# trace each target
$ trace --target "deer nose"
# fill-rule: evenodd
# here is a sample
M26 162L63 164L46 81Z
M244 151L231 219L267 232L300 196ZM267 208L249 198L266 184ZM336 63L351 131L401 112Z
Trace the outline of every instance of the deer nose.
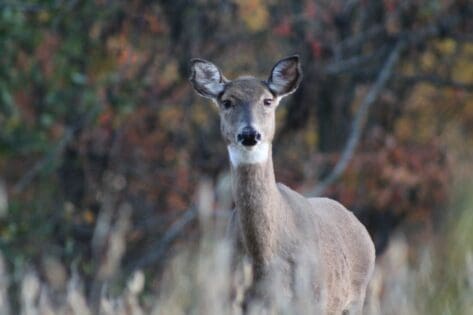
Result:
M257 142L261 140L261 134L252 127L247 126L249 127L242 128L244 129L237 135L237 141L244 145L245 146L253 146L257 144Z

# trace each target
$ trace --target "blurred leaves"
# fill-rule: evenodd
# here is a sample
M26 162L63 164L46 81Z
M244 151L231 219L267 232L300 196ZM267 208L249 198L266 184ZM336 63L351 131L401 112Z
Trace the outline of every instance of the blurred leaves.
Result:
M238 0L239 12L241 18L250 31L254 32L263 30L267 27L269 19L269 14L267 10L266 6L263 0Z
M331 170L347 138L353 114L371 86L394 42L401 36L420 36L429 32L435 34L408 47L369 116L362 142L345 174L327 193L355 211L367 224L375 238L381 238L379 231L387 235L402 221L426 226L450 198L449 186L460 159L454 152L459 146L473 147L473 96L467 85L473 83L472 42L464 39L471 35L471 5L463 1L333 1L190 1L178 0L173 2L117 1L2 1L0 5L0 172L5 187L0 186L0 248L9 264L16 266L28 260L41 260L46 253L68 266L73 262L88 276L96 272L90 247L94 230L107 201L113 219L119 218L117 206L125 202L133 207L129 232L123 236L128 246L123 259L131 260L142 255L193 202L196 185L204 175L214 181L227 175L228 163L215 106L193 94L188 83L187 65L190 57L201 57L214 61L230 79L242 74L253 73L265 79L274 62L285 55L300 53L305 76L301 89L282 104L278 111L278 136L274 148L276 173L279 180L299 190L309 190ZM14 189L29 174L33 174L20 192ZM181 238L193 241L191 227ZM459 23L449 23L452 14Z

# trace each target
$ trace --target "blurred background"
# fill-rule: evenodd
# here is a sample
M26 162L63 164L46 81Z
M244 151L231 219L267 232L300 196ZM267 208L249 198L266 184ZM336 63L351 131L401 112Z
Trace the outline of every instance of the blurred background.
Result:
M189 60L196 57L213 61L231 79L246 73L266 79L274 63L285 55L300 54L305 77L300 88L280 105L274 152L276 178L302 193L329 196L348 206L367 227L377 246L380 275L378 294L386 297L389 284L407 292L401 283L392 284L385 274L398 275L399 266L415 269L428 263L431 272L418 277L431 279L422 291L429 292L429 302L443 303L437 314L468 314L473 298L473 220L471 195L473 132L473 2L465 0L312 0L290 1L267 0L81 1L70 0L30 1L0 0L0 240L2 277L12 309L17 309L25 270L34 270L37 280L59 291L70 276L77 273L84 281L84 292L99 293L105 282L129 276L135 269L145 270L147 288L153 290L163 285L162 272L171 257L184 246L194 246L202 233L198 209L207 208L212 219L225 221L232 206L229 191L229 167L226 149L220 135L216 106L195 94L187 81ZM455 271L452 279L445 270Z

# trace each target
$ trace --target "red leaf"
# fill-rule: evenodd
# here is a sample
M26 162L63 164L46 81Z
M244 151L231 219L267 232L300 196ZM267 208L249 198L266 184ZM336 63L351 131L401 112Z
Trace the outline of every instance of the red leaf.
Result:
M396 1L392 0L388 0L384 2L386 9L389 12L394 12L396 9L397 4Z
M315 57L320 58L322 55L322 47L319 41L317 40L312 40L311 43L311 47L312 53Z
M273 30L276 35L283 37L288 37L292 32L292 27L287 17L284 17L280 24L276 26Z
M305 13L307 17L312 18L316 17L317 13L317 4L316 6L315 2L309 1L311 2L308 2L305 8Z

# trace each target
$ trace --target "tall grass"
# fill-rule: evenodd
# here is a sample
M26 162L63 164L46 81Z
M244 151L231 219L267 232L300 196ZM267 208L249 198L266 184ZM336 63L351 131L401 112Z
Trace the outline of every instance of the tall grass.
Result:
M88 295L84 292L84 284L76 272L66 272L66 268L53 258L47 265L46 275L38 276L33 265L25 270L16 290L12 290L11 274L0 255L0 315L16 314L16 307L23 315L60 315L115 314L120 315L163 314L167 315L190 314L241 314L241 304L245 290L251 285L251 270L249 262L244 260L234 264L232 248L217 232L205 232L195 246L184 246L168 262L164 272L159 281L159 289L145 289L146 277L142 271L134 272L119 293L111 293L110 285L120 276L119 269L109 273L110 277L104 279L96 294ZM379 258L366 303L365 314L404 314L441 314L452 315L473 314L473 198L471 186L459 193L443 225L432 236L419 246L412 246L401 231L393 238L387 251ZM295 296L290 299L278 290L278 286L274 283L268 290L277 298L269 310L256 303L249 305L249 314L305 314L318 313L317 304L305 295L304 273L300 273ZM119 252L109 254L116 262L106 261L107 266L101 267L117 268L123 249L120 245L106 250ZM222 229L213 229L207 215L201 220L202 230L217 231ZM124 238L123 222L119 223L111 237ZM123 240L114 240L108 244L123 244ZM14 306L11 301L19 301Z

